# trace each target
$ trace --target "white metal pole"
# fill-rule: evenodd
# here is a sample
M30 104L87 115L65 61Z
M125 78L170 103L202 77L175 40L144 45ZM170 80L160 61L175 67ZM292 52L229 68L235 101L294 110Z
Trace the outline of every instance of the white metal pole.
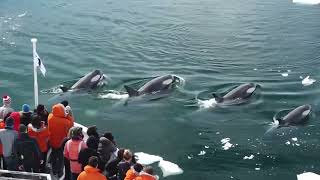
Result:
M38 105L38 89L37 74L37 61L35 61L36 55L35 56L36 52L36 46L37 40L36 38L32 38L31 40L33 47L33 58L34 66L33 64L34 68L34 95L35 105L35 109Z

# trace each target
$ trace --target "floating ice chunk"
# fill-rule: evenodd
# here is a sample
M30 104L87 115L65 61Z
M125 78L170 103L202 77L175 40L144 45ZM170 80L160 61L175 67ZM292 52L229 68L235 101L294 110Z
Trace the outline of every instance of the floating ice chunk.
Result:
M201 136L202 134L203 133L199 132L198 135Z
M288 75L288 73L283 73L281 74L283 77L287 77Z
M209 149L209 146L204 146L205 149Z
M310 79L309 80L310 76L308 76L302 80L302 84L305 86L307 86L311 85L315 82L317 81L314 79Z
M312 172L307 172L297 175L297 179L300 180L320 180L320 175L316 174Z
M284 144L289 145L291 144L290 141L288 141Z
M299 140L295 137L291 139L293 140L291 141L295 141Z
M254 158L254 155L249 155L251 156L247 156L243 157L244 160L249 159L250 160Z
M163 160L163 158L159 156L149 154L142 152L137 152L136 154L135 152L135 157L136 155L138 160L137 162L143 165L149 165L159 161Z
M287 72L291 72L291 70L287 70Z
M187 156L188 159L192 159L192 156Z
M252 70L256 71L259 69L255 68Z
M201 156L206 154L206 151L199 151L201 152L197 155Z
M168 161L162 160L161 160L158 165L161 169L163 173L163 177L166 177L171 175L175 175L182 174L183 172L183 171L178 165Z
M258 167L256 167L255 170L258 171L261 169Z
M19 18L23 17L28 13L26 12L23 13L18 15Z
M304 4L313 5L320 4L320 0L294 0L291 2L299 4Z
M216 132L216 135L219 135L220 133L221 132Z

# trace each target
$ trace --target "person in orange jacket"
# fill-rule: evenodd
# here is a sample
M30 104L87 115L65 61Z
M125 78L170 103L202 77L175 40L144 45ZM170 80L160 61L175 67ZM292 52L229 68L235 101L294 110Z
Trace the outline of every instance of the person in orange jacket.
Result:
M45 168L46 160L48 149L48 145L49 131L47 127L45 126L45 122L41 121L40 122L40 117L37 115L33 115L32 118L31 122L28 126L28 132L29 136L35 138L37 142L41 153L43 158L43 162L40 165L40 172L44 173L45 172Z
M142 171L143 167L141 164L137 163L129 169L126 174L126 178L125 176L124 180L135 180L136 177L138 177L139 173Z
M153 168L150 166L145 167L144 169L135 180L157 180L159 179L158 176L154 176L153 173Z
M60 178L63 174L63 147L61 147L63 139L67 136L70 128L73 127L74 123L73 117L69 115L71 114L66 113L65 107L61 104L60 103L55 105L52 108L52 113L49 114L48 119L49 140L49 145L51 146L52 150L50 158L50 163L51 161L53 176L58 175Z
M80 174L77 179L78 180L107 180L106 176L105 176L99 172L101 171L97 168L98 166L98 158L99 157L93 156L89 158L89 161L87 166L85 166L84 171L80 173Z

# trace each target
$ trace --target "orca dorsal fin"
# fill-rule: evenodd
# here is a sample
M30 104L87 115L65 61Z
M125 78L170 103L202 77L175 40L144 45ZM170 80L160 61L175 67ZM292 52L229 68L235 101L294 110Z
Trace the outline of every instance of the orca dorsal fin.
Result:
M124 86L124 87L131 98L131 96L138 96L139 94L139 92L133 88L129 86L125 85Z
M68 90L68 88L62 85L59 86L59 87L63 92L67 92Z
M221 103L223 100L223 98L214 93L212 93L212 95L218 103Z

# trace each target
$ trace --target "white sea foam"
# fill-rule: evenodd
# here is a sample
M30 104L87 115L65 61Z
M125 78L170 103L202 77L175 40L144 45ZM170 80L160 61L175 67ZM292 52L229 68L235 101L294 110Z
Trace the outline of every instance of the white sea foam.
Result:
M293 140L291 141L295 141L299 140L295 137L291 139Z
M161 160L158 165L162 171L163 173L163 177L166 177L171 175L175 175L182 174L183 172L183 171L178 165L168 161L162 160Z
M320 4L320 0L293 0L293 3L301 4L305 4L312 5Z
M221 140L222 145L223 144L222 148L223 150L227 150L231 148L232 147L234 147L234 145L230 143L230 138L225 138Z
M28 13L26 12L23 13L18 15L19 18L23 17Z
M297 179L300 180L320 180L320 175L316 174L312 172L307 172L297 175Z
M213 98L212 99L206 100L198 100L198 104L200 108L211 108L216 106L217 104L216 100Z
M306 77L302 80L302 84L303 86L307 86L311 85L315 82L317 81L314 79L310 79L310 76L308 76Z
M283 73L281 74L283 77L287 77L288 75L288 73Z
M200 151L198 155L201 156L205 155L206 153L206 151L202 151L204 150Z
M254 158L254 155L249 155L251 156L247 156L243 157L244 160L249 159L250 160Z
M110 93L105 94L98 96L103 99L114 99L116 100L121 99L125 99L129 97L129 95L127 94Z

